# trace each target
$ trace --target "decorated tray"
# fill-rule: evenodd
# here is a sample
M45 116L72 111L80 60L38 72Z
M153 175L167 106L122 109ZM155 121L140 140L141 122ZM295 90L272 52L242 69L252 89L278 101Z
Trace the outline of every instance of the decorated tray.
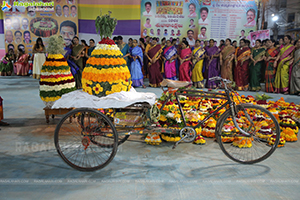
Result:
M39 17L32 19L30 22L30 28L31 32L35 34L36 36L45 37L49 37L56 34L58 31L58 24L56 20L52 18L44 18Z

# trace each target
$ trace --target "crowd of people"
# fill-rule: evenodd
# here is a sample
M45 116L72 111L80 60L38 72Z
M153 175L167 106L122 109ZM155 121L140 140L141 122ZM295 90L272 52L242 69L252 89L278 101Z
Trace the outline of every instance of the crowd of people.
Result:
M141 86L145 87L143 83L143 77L149 77L149 87L159 87L163 79L167 79L193 82L193 85L198 88L216 88L217 86L215 82L208 79L217 75L232 81L232 85L236 90L253 91L261 91L261 83L265 83L265 91L272 93L295 94L300 95L300 40L294 41L288 34L278 41L266 39L262 41L257 39L253 48L250 47L250 41L243 38L239 42L239 46L237 46L237 41L231 41L231 39L221 40L219 46L215 40L204 41L196 40L195 46L191 47L185 37L178 43L178 39L168 40L165 38L161 39L148 37L142 38L138 41L130 38L126 45L121 36L113 38L116 44L118 44L126 60L134 82L133 85L137 87Z
M215 82L208 79L217 75L232 81L232 87L238 90L261 91L261 83L265 83L265 91L268 92L288 94L296 94L300 95L300 40L294 41L287 34L284 38L277 41L267 39L263 41L257 39L253 48L250 47L250 41L245 39L241 39L237 47L237 41L231 41L231 39L221 40L218 47L215 40L204 41L196 40L195 46L190 47L186 37L180 41L177 39L167 40L166 38L160 39L147 36L138 40L130 38L126 44L122 36L114 37L113 39L120 49L127 63L132 79L132 86L147 88L144 84L144 78L149 78L149 87L159 87L163 79L167 79L192 82L195 87L200 88L216 88L217 86ZM16 56L13 48L8 47L8 52L1 61L0 68L1 76L14 74L19 75L28 75L32 71L33 78L40 79L40 72L42 65L45 60L46 49L41 38L38 38L36 44L33 48L32 55L26 54L23 49L19 48ZM71 71L76 81L76 88L81 89L81 76L87 60L90 56L95 47L95 41L91 38L88 45L85 40L80 40L76 35L72 41L72 45L65 47L66 52L65 56L71 69ZM29 63L29 59L33 61L32 67Z

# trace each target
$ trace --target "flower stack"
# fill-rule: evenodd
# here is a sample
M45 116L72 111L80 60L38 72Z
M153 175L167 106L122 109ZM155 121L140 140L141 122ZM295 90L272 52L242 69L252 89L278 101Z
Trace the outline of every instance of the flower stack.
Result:
M76 90L75 81L69 67L67 62L62 53L64 53L64 43L62 37L55 36L51 36L49 40L48 55L45 62L42 67L40 81L40 96L46 106L50 108L56 100L60 99L62 95Z
M279 120L279 114L278 110L274 107L269 107L268 109L274 116L277 120L278 122Z
M235 126L234 126L233 122L229 122L227 123L226 123L222 129L222 133L221 138L223 143L228 143L233 142L234 138L233 136L232 138L232 134L233 134L235 130Z
M107 43L108 39L104 39L96 47L87 61L86 66L83 71L82 76L82 83L83 91L96 96L100 97L108 95L117 92L125 91L129 91L131 87L131 76L125 61L123 55L119 49L115 44L110 45L113 41L108 44L104 44L103 41Z
M281 132L281 136L288 142L295 142L297 141L297 137L294 131L290 129L285 129Z
M167 142L176 142L180 140L181 138L182 137L176 136L173 134L168 134L162 133L161 135L161 139Z
M277 148L284 147L284 144L285 146L286 141L284 137L280 136L280 138ZM268 144L271 146L275 144L276 139L276 135L272 135L274 136L268 138Z
M232 145L239 148L251 148L252 146L252 144L253 138L247 137L235 137L233 141Z
M201 133L202 136L209 138L215 138L215 131L216 125L216 121L215 119L211 117L212 118L210 118L206 121Z
M265 108L269 107L268 106L267 100L269 99L271 99L273 98L265 94L259 95L258 93L256 96L256 101L258 105L263 107Z
M263 139L267 139L271 137L272 135L273 137L273 132L271 128L270 128L268 123L264 121L264 122L261 123L261 126L256 135L260 138Z
M204 145L206 142L205 138L203 136L199 135L197 135L193 143L199 145Z
M146 138L145 141L147 144L154 145L160 145L161 141L162 142L160 137L158 133L154 132L153 133L149 133Z
M131 87L131 76L125 61L123 55L118 47L113 40L109 39L114 31L117 21L115 18L111 18L110 13L103 16L98 16L95 21L95 25L97 30L100 34L102 39L96 46L87 62L82 74L82 85L83 91L96 96L100 97L108 95L117 92L125 91L129 91Z
M293 119L289 116L287 116L283 118L282 119L280 122L280 126L281 130L283 130L287 129L292 131L296 134L298 134L299 129L297 125Z

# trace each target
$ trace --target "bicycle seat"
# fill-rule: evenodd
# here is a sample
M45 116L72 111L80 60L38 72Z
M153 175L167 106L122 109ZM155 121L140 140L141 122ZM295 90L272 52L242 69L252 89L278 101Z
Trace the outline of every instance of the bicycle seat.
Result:
M185 81L176 81L168 79L164 79L161 83L161 86L165 87L169 87L176 88L185 87L191 84L191 82Z

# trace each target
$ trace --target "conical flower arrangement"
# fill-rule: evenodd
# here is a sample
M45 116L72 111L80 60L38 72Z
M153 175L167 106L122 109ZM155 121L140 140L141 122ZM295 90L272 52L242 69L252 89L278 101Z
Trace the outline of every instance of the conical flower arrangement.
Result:
M109 39L103 40L96 47L91 56L87 61L87 63L82 74L82 86L84 91L92 95L95 95L99 97L105 96L116 92L129 91L131 87L131 76L125 61L122 54L117 45L113 44L106 44L102 42L109 42Z
M62 95L76 90L75 81L69 67L67 62L62 53L64 53L63 49L64 45L63 38L56 36L51 36L49 42L49 47L48 51L49 53L44 64L43 64L41 72L40 85L40 96L43 101L47 107L51 107L56 100L60 99Z
M113 40L109 39L114 31L117 21L115 18L111 18L110 13L103 16L99 15L95 21L96 29L99 33L102 39L97 45L87 62L82 74L82 85L83 91L96 96L100 97L108 95L117 92L125 91L129 91L131 87L131 76L125 61L123 55L118 47Z

